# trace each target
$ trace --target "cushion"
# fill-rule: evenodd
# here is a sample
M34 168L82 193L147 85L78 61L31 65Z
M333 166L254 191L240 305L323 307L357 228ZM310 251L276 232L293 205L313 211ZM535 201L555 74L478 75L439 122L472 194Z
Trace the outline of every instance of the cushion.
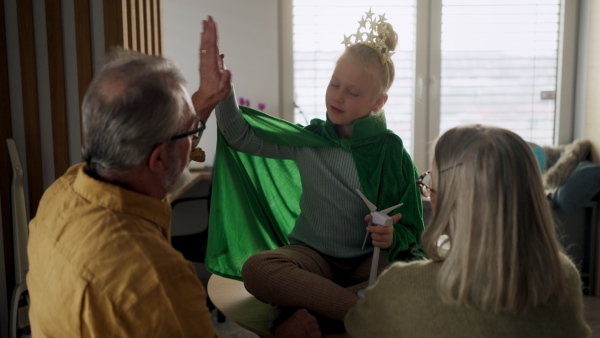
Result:
M528 142L529 145L535 156L539 166L541 172L545 172L546 162L546 157L543 148L537 144L536 144L532 142Z
M589 203L594 197L600 193L600 164L589 162L591 161L581 161L571 173L565 183L554 191L550 197L560 210L564 213L569 213L583 207Z

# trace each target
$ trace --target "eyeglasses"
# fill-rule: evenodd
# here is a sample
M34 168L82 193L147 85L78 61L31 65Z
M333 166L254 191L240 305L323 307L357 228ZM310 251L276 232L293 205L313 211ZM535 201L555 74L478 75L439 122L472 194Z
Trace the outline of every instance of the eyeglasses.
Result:
M437 192L431 187L432 183L431 174L430 170L423 173L417 180L417 185L419 186L421 195L426 198L430 198L432 192L435 193ZM455 168L462 165L462 162L455 165L438 171L438 174L440 174Z
M181 134L173 136L168 140L171 141L181 138L189 136L192 136L196 138L200 138L205 128L205 124L200 120L198 120L198 128L188 132Z
M435 192L431 186L431 171L427 171L420 175L420 176L417 180L417 184L419 187L421 195L426 198L430 198L432 192L436 193Z

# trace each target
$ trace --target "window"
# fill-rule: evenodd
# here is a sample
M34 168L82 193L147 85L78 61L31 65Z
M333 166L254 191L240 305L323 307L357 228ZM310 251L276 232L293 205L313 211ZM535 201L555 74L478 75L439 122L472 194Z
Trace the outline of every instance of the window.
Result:
M479 122L511 129L526 140L543 144L552 144L554 139L555 101L557 71L560 0L502 1L444 0L442 4L441 29L441 58L440 133L457 125Z
M313 118L325 118L325 91L337 58L343 51L342 36L354 33L358 27L358 21L370 7L373 13L384 14L399 35L399 42L393 60L396 67L396 77L385 108L388 127L400 136L421 170L428 166L430 143L441 133L453 126L470 123L480 123L500 126L514 131L526 140L542 144L553 144L571 134L571 123L564 123L566 113L568 121L572 119L569 91L560 92L561 86L568 85L574 71L566 57L575 51L561 50L569 30L565 28L565 10L570 6L559 0L442 0L423 1L379 0L372 1L295 0L292 8L294 98L297 108L294 113L294 122L305 124Z

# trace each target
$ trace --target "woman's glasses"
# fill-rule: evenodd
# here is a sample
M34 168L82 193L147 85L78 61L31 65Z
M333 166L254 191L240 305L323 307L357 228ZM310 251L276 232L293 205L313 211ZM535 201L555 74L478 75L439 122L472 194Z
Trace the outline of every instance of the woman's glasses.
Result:
M417 184L419 187L421 195L426 198L430 198L431 192L435 192L431 186L431 171L425 171L417 180Z
M419 186L421 195L426 198L430 198L432 192L435 193L437 192L432 188L431 170L430 170L423 173L417 180L417 185ZM439 171L438 170L438 174L440 174L455 168L462 165L462 162L457 164Z

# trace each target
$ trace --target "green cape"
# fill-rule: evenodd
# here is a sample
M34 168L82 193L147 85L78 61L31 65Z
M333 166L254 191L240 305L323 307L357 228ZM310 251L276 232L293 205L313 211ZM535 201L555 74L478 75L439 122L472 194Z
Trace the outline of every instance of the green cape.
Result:
M226 277L241 280L241 268L246 259L257 252L274 249L289 244L287 236L291 231L300 212L299 202L302 191L299 172L294 160L271 159L238 152L229 146L219 130L215 158L209 224L208 245L205 265L210 272ZM423 229L422 204L416 182L418 175L415 165L404 148L400 137L387 129L383 111L354 122L351 140L340 138L335 131L332 122L315 119L306 128L246 107L240 107L246 120L260 137L270 142L288 146L308 146L339 147L351 151L357 170L363 194L376 205L389 206L402 202L402 218L394 227L394 238L392 246L387 250L389 262L413 259L422 255L420 240Z

